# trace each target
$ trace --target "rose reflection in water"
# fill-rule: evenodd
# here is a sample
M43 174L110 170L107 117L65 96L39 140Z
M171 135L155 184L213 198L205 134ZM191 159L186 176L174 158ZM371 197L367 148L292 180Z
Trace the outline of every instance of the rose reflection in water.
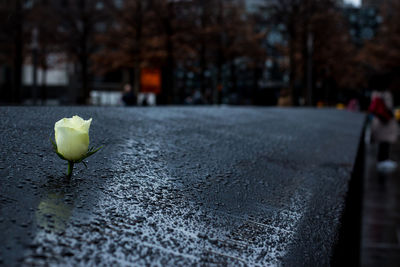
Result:
M63 193L49 193L39 204L35 214L37 225L44 230L49 231L55 233L63 232L66 228L70 217L72 212L73 204L65 204L65 197Z

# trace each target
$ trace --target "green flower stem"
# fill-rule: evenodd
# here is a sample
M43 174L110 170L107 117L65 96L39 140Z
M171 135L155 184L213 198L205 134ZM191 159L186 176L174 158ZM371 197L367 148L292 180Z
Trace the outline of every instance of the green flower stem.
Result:
M68 161L68 168L67 175L69 179L72 175L73 168L74 166L74 162L70 161Z

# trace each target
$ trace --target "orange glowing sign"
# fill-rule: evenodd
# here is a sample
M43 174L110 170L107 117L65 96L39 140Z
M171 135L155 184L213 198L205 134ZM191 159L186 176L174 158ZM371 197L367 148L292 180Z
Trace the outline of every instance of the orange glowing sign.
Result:
M160 69L152 68L145 68L141 70L141 80L140 78L141 84L141 92L146 93L152 93L159 94L161 90L161 73Z

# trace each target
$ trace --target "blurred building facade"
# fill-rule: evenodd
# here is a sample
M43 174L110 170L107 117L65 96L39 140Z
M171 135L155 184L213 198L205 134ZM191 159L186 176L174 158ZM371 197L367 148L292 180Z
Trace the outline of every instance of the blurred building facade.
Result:
M370 7L377 8L386 0L362 0L362 6L365 7Z
M376 35L378 29L383 20L379 12L379 9L374 5L363 5L360 7L355 7L349 6L343 9L344 14L349 24L349 31L352 39L355 44L360 47L367 41L372 40Z

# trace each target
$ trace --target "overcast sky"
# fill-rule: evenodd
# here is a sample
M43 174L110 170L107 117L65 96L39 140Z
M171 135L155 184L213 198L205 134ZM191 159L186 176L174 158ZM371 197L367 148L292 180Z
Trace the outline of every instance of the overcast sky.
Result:
M356 6L360 6L361 4L361 0L345 0L345 2L350 3Z

